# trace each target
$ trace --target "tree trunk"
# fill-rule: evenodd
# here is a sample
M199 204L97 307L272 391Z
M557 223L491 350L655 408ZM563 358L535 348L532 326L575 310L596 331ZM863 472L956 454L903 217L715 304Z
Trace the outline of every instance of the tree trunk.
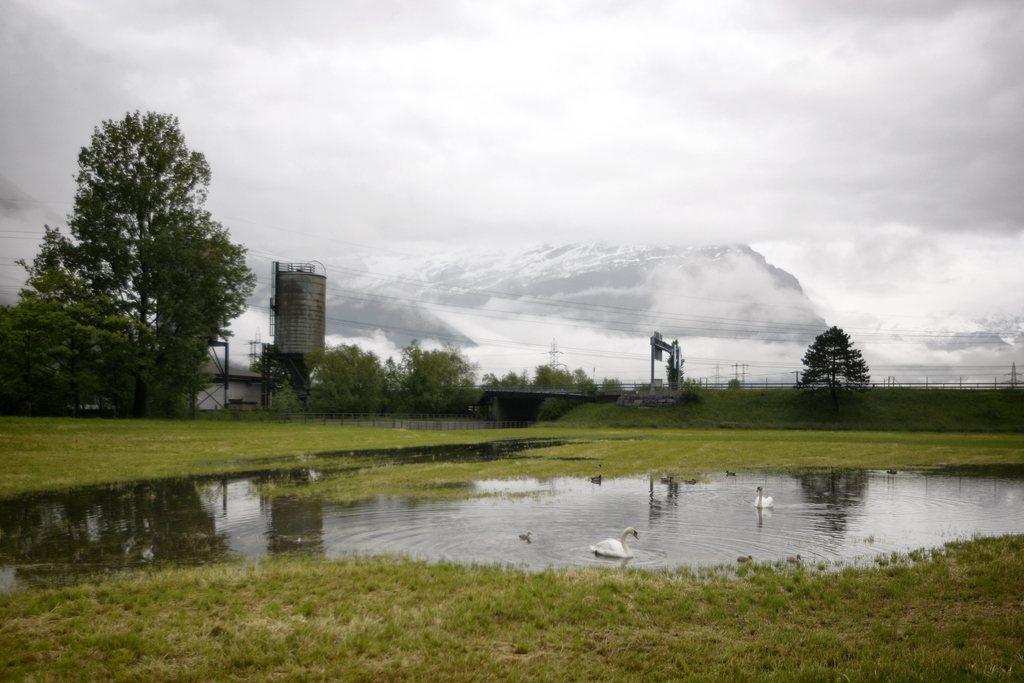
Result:
M133 403L133 417L138 418L143 418L147 417L147 384L140 376L135 375L135 383Z

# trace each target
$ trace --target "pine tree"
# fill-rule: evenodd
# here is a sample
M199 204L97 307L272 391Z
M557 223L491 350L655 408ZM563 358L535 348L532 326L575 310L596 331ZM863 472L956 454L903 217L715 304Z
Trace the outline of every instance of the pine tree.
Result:
M834 407L838 412L840 392L865 388L870 381L869 369L860 351L854 348L848 335L840 328L833 326L818 336L808 348L802 360L804 366L800 386L813 391L829 391Z

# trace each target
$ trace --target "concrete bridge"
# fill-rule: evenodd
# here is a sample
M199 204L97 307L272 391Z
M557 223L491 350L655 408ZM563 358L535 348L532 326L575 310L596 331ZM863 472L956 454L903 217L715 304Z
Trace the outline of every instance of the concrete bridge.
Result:
M598 400L596 396L582 393L575 387L482 387L481 405L489 406L491 419L499 421L533 421L537 419L540 406L547 398L566 398L592 402Z

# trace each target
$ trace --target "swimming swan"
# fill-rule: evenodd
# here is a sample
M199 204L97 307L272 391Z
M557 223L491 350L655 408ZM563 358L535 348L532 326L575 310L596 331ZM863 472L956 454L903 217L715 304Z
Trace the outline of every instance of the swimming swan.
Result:
M589 548L596 555L619 558L633 558L634 556L627 544L627 537L631 534L634 538L638 538L638 533L636 529L632 527L628 527L622 533L620 539L604 539Z
M757 497L755 500L755 507L760 508L769 508L773 506L773 498L770 496L763 496L763 488L759 486L756 490L757 492Z

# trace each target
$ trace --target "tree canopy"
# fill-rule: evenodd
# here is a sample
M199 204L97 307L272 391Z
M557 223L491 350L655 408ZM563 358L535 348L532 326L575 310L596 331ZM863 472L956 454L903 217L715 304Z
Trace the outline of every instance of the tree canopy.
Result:
M395 409L402 412L423 413L438 413L461 412L476 400L475 379L475 367L455 346L447 346L441 349L425 350L420 347L418 342L414 342L403 349L401 361L392 368L393 383L398 391L392 402Z
M310 370L310 409L315 412L338 413L378 413L384 408L386 401L387 376L376 354L352 345L344 345L310 354L307 360Z
M376 354L353 346L339 346L310 355L307 359L311 372L310 408L315 412L392 413L462 413L479 398L475 387L475 366L455 347L426 350L415 341L404 349L398 362L391 358L382 363Z
M800 382L801 387L814 391L828 391L831 396L834 407L838 410L838 398L840 392L865 388L870 381L869 369L860 351L854 348L849 336L840 328L833 326L816 337L805 353L803 360L804 368Z
M113 312L127 320L126 331L130 350L124 366L131 379L132 414L143 417L154 404L165 413L180 407L199 382L198 368L205 358L208 339L226 335L229 321L241 313L256 281L244 262L245 248L231 242L227 231L204 209L211 172L203 155L188 148L176 117L167 114L133 112L118 120L103 121L94 131L89 145L82 148L78 158L77 187L67 237L50 228L32 267L33 276L42 277L49 272L62 272L93 299L109 303Z
M482 385L487 387L502 388L518 388L530 386L530 380L525 370L519 374L511 371L500 377L492 373L488 373L484 374L481 380Z

